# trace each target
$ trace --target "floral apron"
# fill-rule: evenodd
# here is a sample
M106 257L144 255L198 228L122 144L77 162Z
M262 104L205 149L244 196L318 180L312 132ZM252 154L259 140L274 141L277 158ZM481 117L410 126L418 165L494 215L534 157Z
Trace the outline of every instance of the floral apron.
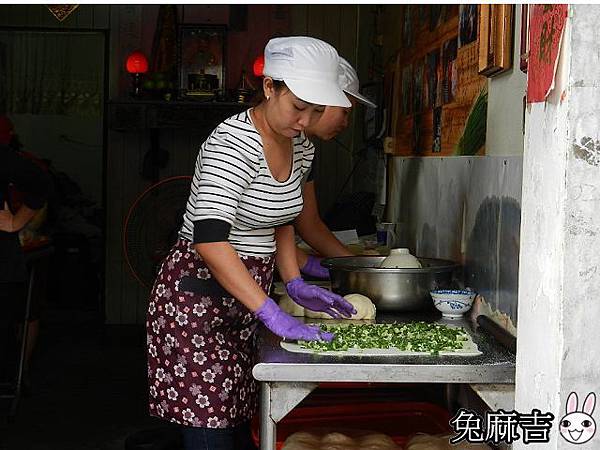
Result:
M151 293L146 322L148 355L149 405L151 415L184 425L213 428L226 428L236 426L251 419L257 408L258 386L252 375L256 345L257 319L245 306L230 295L212 276L207 266L188 241L179 239L163 262ZM274 256L258 257L240 255L241 260L264 291L269 292L273 276ZM204 288L200 293L179 290L180 279L187 276L203 281Z

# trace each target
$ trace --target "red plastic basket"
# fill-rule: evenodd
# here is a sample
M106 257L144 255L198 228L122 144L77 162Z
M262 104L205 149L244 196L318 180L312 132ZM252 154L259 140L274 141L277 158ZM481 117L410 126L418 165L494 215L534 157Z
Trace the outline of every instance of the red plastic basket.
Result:
M421 402L379 402L374 403L340 404L339 405L298 407L291 411L277 426L277 449L281 450L286 439L292 434L299 431L306 431L312 428L351 429L369 430L389 435L398 445L404 446L410 437L416 433L421 432L431 434L447 433L451 432L449 425L450 416L447 410L433 403ZM259 446L259 421L256 417L253 423L253 437L256 445Z

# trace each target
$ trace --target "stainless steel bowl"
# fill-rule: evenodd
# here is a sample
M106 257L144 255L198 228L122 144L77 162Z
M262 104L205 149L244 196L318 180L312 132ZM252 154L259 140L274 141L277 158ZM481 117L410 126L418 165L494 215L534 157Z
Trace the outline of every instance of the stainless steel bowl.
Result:
M416 311L432 308L432 302L429 292L434 289L451 287L453 272L458 269L459 265L451 261L427 258L418 258L422 265L421 269L402 269L378 268L386 256L357 256L349 257L327 258L320 263L329 270L333 291L341 295L353 293L360 293L370 298L376 306L379 311L393 311L397 312Z

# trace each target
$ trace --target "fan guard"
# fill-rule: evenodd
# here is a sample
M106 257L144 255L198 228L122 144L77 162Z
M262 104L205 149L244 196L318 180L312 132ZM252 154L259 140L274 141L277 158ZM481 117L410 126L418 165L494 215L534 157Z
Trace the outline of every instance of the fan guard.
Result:
M144 287L149 289L153 284L161 263L177 239L177 234L182 224L187 200L190 192L191 176L176 176L162 180L146 189L135 201L130 208L125 221L123 235L124 255L128 266L132 274Z

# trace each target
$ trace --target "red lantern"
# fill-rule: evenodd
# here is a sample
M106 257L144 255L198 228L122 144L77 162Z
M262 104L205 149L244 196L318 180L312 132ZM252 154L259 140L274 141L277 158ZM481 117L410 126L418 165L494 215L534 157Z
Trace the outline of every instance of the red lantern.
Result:
M262 77L263 75L265 61L264 56L264 54L260 54L255 60L253 64L253 72L256 77Z
M146 73L148 70L148 61L144 54L140 51L133 51L128 57L126 63L126 68L127 72L133 74Z

